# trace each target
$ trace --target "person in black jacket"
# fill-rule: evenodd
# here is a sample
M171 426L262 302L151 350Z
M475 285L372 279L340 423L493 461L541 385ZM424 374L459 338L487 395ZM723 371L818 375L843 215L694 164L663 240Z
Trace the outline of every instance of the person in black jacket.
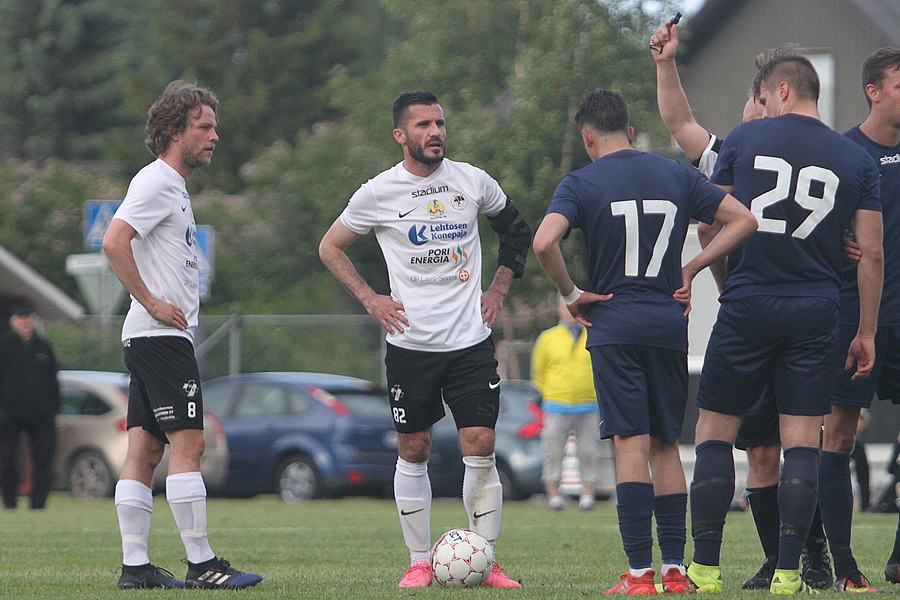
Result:
M10 319L11 330L0 336L0 488L5 509L16 509L19 480L16 455L22 432L28 433L33 467L33 486L31 494L31 509L41 509L45 507L51 481L51 470L56 447L56 434L55 417L59 410L60 400L56 361L50 345L34 332L36 313L30 306L15 308Z

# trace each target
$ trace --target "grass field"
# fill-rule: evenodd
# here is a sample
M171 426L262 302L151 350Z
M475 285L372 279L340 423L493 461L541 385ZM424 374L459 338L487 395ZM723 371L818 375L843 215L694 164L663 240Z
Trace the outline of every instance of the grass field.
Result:
M393 501L369 499L324 500L289 506L270 495L248 500L211 499L208 506L210 538L214 550L239 568L264 574L265 579L257 587L240 592L185 590L118 591L116 569L121 560L119 532L112 500L76 501L61 492L52 496L47 511L0 511L0 598L29 599L63 598L69 600L120 598L193 597L208 594L274 599L459 598L463 597L562 600L600 597L626 568L612 503L600 503L592 513L583 513L572 507L555 514L536 501L504 504L502 533L496 550L499 563L524 586L522 590L453 590L438 588L399 591L397 584L407 565L408 555L402 541ZM722 559L725 590L722 599L768 597L768 592L741 592L739 584L759 567L761 555L750 513L729 513ZM887 589L881 571L893 544L897 515L856 514L854 526L854 548L861 567L877 587ZM150 541L150 560L184 578L183 547L164 497L157 497ZM467 524L460 501L435 500L432 518L432 536Z

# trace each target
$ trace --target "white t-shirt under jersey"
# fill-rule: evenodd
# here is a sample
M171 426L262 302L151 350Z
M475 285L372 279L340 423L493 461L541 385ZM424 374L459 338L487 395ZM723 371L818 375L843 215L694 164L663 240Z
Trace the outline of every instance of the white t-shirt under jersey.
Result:
M401 163L363 184L350 200L340 217L342 223L352 231L361 235L373 229L387 264L392 297L403 304L409 325L404 332L386 336L389 343L406 349L426 351L451 351L469 347L486 339L491 333L481 318L481 295L482 257L478 226L478 213L496 214L505 207L506 196L497 182L482 170L467 164L444 159L436 171L425 179L408 172Z
M698 159L694 162L694 166L704 175L709 179L713 173L714 169L722 143L714 134L710 134L710 139L705 149Z
M137 337L172 335L193 339L193 329L198 325L199 305L199 274L196 250L196 227L184 178L168 164L158 159L140 170L131 181L126 196L114 216L129 224L138 233L132 241L132 250L141 277L154 297L179 307L185 314L189 327L186 332L153 319L143 306L133 298L123 326L122 339Z

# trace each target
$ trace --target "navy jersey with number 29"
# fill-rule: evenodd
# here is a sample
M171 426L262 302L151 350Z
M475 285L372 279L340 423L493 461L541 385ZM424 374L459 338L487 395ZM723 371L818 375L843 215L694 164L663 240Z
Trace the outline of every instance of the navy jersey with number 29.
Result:
M611 301L595 303L590 313L587 346L618 344L635 344L665 348L681 352L687 352L687 319L683 314L684 306L673 298L673 293L682 286L681 263L683 245L691 218L711 223L725 194L696 171L669 159L635 150L622 150L604 156L589 165L568 174L557 187L548 211L565 216L572 228L582 228L587 246L588 273L594 293L613 294Z
M711 181L717 184L733 186L733 193L757 218L760 229L729 258L729 270L721 302L757 295L830 298L838 304L842 262L841 239L857 209L881 211L877 166L871 156L857 144L813 118L795 114L787 114L779 117L750 121L735 128L724 142Z

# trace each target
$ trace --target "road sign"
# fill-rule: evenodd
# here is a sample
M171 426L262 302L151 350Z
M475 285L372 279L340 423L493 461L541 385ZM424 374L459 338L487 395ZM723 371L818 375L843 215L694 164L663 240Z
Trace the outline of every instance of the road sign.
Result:
M101 253L90 253L88 254L75 254L67 256L65 267L67 273L75 278L89 308L93 314L108 316L114 314L124 298L126 292L114 274L105 255Z
M84 247L87 251L98 251L102 249L102 239L120 203L119 201L89 200L84 203L83 216Z
M207 225L197 226L196 237L196 249L198 260L200 291L200 297L201 301L207 300L211 292L211 286L214 276L215 232L214 227Z

